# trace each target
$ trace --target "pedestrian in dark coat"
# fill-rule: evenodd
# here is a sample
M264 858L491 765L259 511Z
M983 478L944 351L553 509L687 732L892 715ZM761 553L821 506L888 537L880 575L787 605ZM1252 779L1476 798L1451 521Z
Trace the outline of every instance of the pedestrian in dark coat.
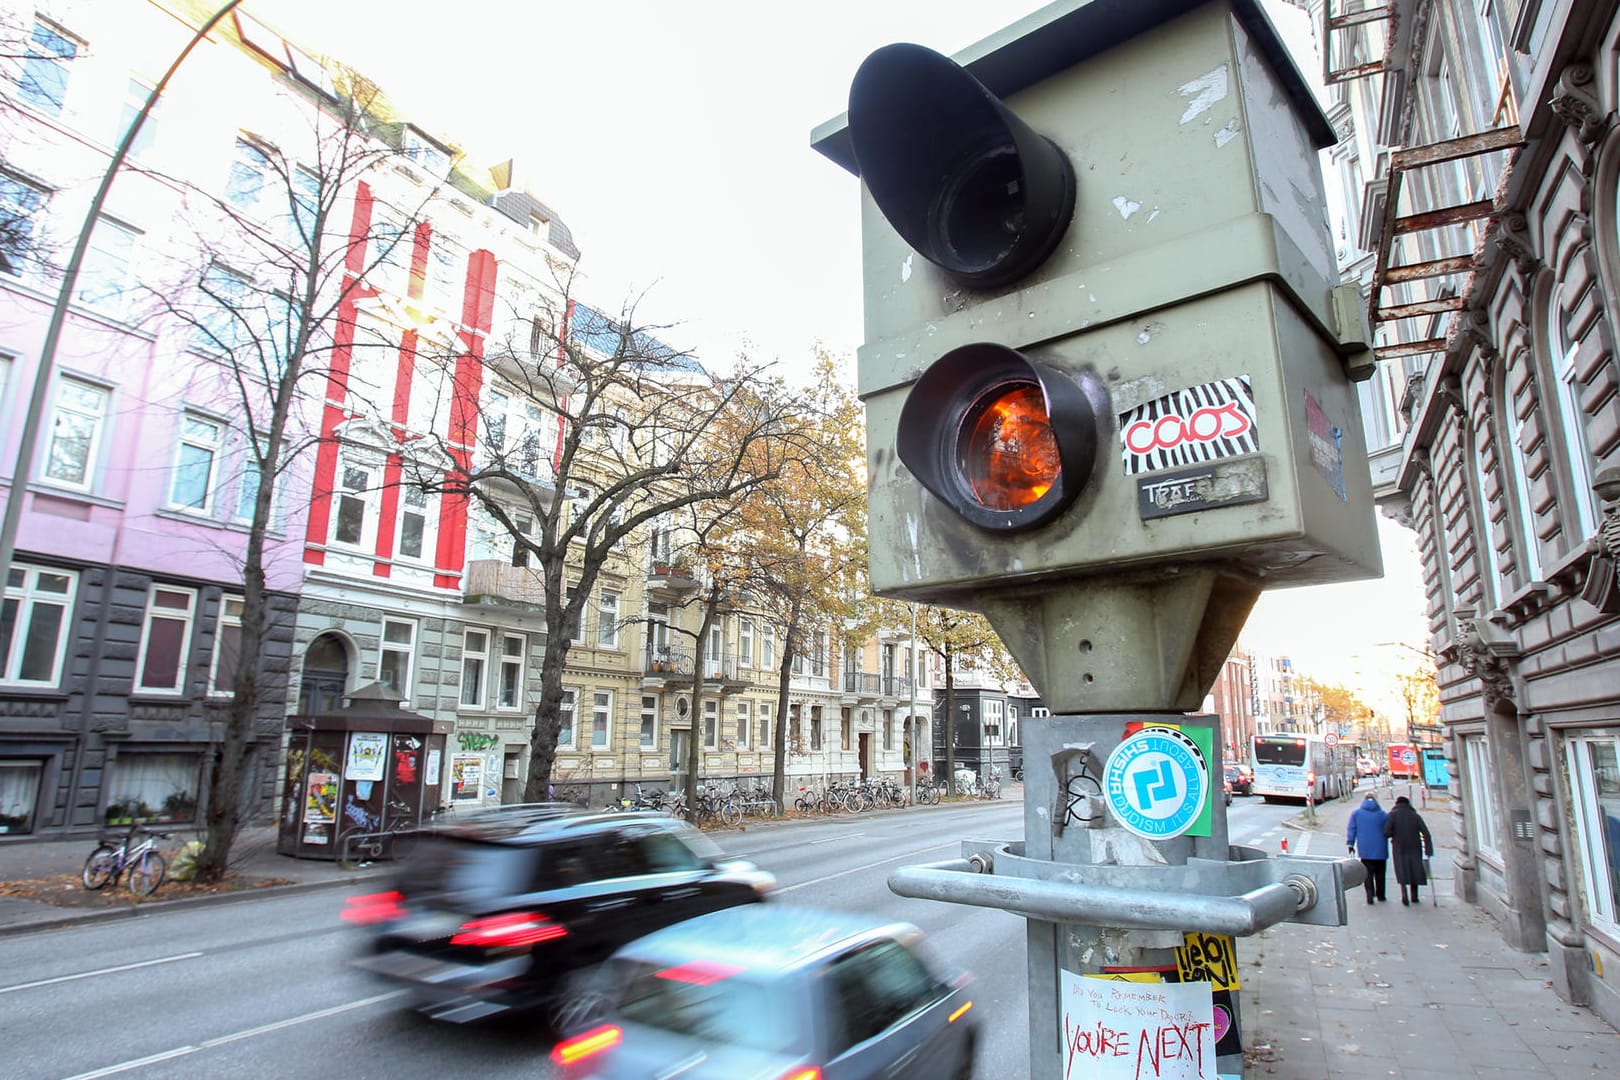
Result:
M1347 846L1351 854L1358 854L1366 870L1364 885L1368 905L1385 899L1386 868L1388 855L1388 844L1385 827L1388 816L1373 795L1369 794L1359 808L1352 813L1347 826Z
M1401 887L1403 905L1419 901L1419 887L1427 882L1425 860L1433 855L1433 840L1428 826L1406 796L1399 796L1383 827L1384 835L1392 840L1395 876Z

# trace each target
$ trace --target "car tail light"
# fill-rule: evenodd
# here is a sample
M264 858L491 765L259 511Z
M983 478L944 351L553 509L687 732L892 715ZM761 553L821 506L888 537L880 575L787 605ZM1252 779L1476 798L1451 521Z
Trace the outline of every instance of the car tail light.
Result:
M965 1002L949 1015L948 1022L953 1023L970 1011L974 1003L970 1000Z
M402 903L405 896L396 890L363 895L348 898L341 914L343 920L359 925L370 925L403 917L405 912Z
M571 1066L617 1046L622 1042L622 1030L615 1025L603 1025L557 1043L551 1053L552 1060L562 1066Z
M807 1068L799 1068L782 1075L778 1080L821 1080L822 1072L819 1067L812 1066Z
M522 947L566 936L568 930L541 914L530 912L514 912L471 920L463 924L450 940L450 944L490 948Z
M1313 786L1316 782L1316 775L1313 771L1306 774L1307 785Z
M713 961L703 961L699 960L682 964L656 972L656 977L701 986L708 986L740 973L747 969L739 966Z

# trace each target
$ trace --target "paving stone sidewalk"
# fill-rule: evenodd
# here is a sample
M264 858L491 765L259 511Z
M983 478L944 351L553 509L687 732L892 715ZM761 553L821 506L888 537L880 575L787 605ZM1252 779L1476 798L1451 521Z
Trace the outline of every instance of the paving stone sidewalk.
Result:
M1242 1023L1248 1057L1244 1077L1295 1080L1360 1080L1393 1077L1421 1080L1615 1077L1620 1074L1620 1036L1591 1010L1566 1004L1552 990L1544 954L1520 953L1504 944L1490 916L1454 896L1452 861L1457 849L1449 798L1413 788L1409 795L1431 829L1436 845L1432 882L1416 906L1403 906L1391 871L1388 902L1368 906L1359 886L1349 897L1350 926L1328 928L1283 923L1239 944ZM1347 819L1369 789L1364 787L1352 798L1320 807L1314 828L1305 823L1291 849L1309 855L1343 855ZM1375 791L1386 810L1408 789L1404 783Z

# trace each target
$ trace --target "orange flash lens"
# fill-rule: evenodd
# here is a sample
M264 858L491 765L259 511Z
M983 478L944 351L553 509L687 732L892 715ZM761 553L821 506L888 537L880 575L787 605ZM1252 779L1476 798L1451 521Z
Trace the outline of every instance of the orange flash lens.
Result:
M1006 389L987 403L971 418L960 447L962 472L975 498L988 509L1000 511L1016 510L1034 504L1055 485L1061 470L1057 446L1040 388L1032 384L1020 384Z

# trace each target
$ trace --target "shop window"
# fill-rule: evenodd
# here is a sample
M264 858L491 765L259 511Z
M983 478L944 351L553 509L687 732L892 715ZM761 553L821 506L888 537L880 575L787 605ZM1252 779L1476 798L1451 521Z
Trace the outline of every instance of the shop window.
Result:
M154 584L149 591L136 666L135 693L179 694L184 691L184 680L197 594L195 590Z
M1581 890L1588 921L1612 937L1620 937L1620 737L1609 731L1572 732L1566 745L1574 817L1579 840L1582 873Z
M382 629L378 675L379 681L409 702L416 627L415 622L384 618Z
M241 653L243 598L225 595L221 600L216 626L212 667L210 678L210 694L229 696L234 694Z
M165 822L178 823L196 820L201 762L199 755L184 753L151 753L127 751L120 754L110 769L106 818L108 825L126 824L132 821Z
M0 683L16 686L53 687L59 685L67 647L69 623L78 577L73 572L18 563L11 566L0 623L0 653L4 658L4 666L0 673Z
M38 760L0 760L0 835L32 833L43 771L43 762Z

